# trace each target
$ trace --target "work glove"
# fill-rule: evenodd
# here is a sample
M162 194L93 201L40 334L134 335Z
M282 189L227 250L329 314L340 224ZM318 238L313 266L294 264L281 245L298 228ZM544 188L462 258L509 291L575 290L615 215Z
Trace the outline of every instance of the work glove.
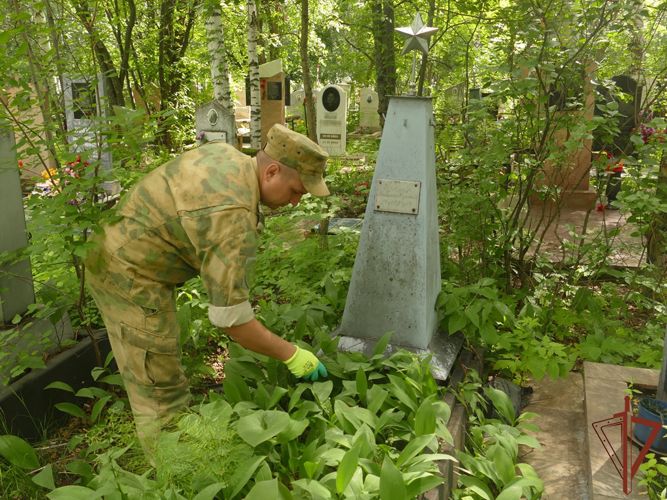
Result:
M309 351L301 348L297 346L294 354L289 359L284 362L291 373L298 377L302 377L312 382L317 381L320 377L323 378L328 376L327 370L323 363L319 361L315 355Z

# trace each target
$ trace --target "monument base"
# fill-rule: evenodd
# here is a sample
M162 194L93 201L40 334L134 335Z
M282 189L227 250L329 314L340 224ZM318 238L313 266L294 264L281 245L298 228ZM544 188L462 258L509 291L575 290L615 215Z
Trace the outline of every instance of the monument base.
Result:
M400 349L405 349L422 357L431 356L431 367L434 378L441 381L446 381L463 345L464 338L461 333L450 336L443 332L438 331L433 337L427 349L411 347L395 344L388 344L383 355L387 356L395 352ZM373 350L378 340L376 339L366 339L341 335L338 335L336 330L333 335L339 339L338 350L345 352L360 352L369 357L373 355Z
M531 196L529 201L529 205L532 210L538 210L544 208L545 212L550 213L557 211L562 208L587 211L595 208L597 192L588 190L573 190L561 194L561 198L557 200L547 199L542 199L535 195Z

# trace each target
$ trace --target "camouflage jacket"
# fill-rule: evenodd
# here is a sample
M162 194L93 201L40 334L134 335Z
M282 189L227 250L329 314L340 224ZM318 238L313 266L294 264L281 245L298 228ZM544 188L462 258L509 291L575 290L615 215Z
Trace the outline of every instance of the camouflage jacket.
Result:
M150 308L160 308L174 287L199 273L209 294L209 317L216 326L224 327L245 323L254 317L248 298L247 270L254 260L260 196L255 160L222 142L213 142L187 152L152 171L127 193L117 208L117 220L103 228L103 232L92 239L95 243L86 260L88 270L94 281L110 283L137 304Z

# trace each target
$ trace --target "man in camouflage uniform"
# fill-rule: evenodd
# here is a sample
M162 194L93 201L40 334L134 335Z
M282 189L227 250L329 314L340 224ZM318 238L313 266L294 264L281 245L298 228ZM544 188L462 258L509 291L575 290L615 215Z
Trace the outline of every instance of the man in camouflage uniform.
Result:
M247 267L254 258L260 202L272 208L297 204L306 192L320 197L330 194L322 178L328 154L309 138L276 124L269 132L266 148L253 159L222 142L212 142L187 152L152 171L125 196L117 210L118 218L92 239L96 243L86 259L88 286L103 316L111 344L132 408L140 440L150 459L161 425L189 403L189 387L180 361L179 330L176 318L175 287L200 273L209 297L209 318L214 325L224 329L229 336L246 348L283 361L294 375L312 380L328 375L324 366L310 351L298 347L272 333L254 318L246 278Z

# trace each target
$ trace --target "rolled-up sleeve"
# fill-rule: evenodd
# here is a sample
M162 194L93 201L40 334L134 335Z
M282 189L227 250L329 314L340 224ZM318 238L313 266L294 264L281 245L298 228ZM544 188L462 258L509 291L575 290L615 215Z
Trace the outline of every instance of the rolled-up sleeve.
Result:
M209 318L214 325L223 328L247 323L255 317L249 301L249 286L247 280L249 269L254 263L256 251L256 215L245 208L222 209L218 208L211 211L198 211L182 217L182 223L195 249L200 262L200 274L209 296Z

